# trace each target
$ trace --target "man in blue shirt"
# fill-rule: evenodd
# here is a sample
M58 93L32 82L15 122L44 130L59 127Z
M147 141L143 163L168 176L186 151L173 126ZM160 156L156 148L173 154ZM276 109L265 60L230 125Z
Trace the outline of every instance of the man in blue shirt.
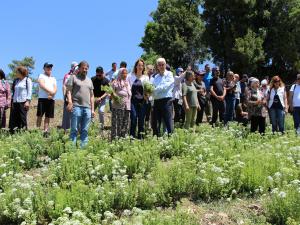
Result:
M172 99L173 97L174 79L172 72L166 70L166 60L163 58L158 58L157 63L158 73L150 80L155 88L153 93L154 103L153 112L154 110L153 127L153 135L160 136L161 121L165 124L168 134L172 133L173 129L172 119L173 117L173 104Z
M210 64L206 64L205 67L205 73L203 78L203 82L205 83L206 90L210 90L210 85L211 81L213 78L210 66L208 65ZM207 103L205 107L205 113L207 117L207 122L210 122L211 120L211 108L210 93L211 92L207 91Z

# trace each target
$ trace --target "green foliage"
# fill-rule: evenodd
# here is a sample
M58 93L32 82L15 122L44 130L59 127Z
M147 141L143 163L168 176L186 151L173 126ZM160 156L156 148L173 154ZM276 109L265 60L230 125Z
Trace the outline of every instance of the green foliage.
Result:
M233 49L233 53L235 57L235 59L232 68L233 71L239 71L241 67L242 68L250 73L252 73L257 70L258 66L262 64L265 60L265 55L263 47L264 38L261 34L261 36L257 36L257 34L250 30L248 30L248 32L244 37L236 39L235 45Z
M222 1L206 0L203 6L204 9L203 16L206 26L204 34L204 38L212 54L214 61L221 64L225 70L232 69L237 72L242 73L262 73L265 75L275 75L273 74L287 75L295 73L300 67L299 61L300 57L299 29L300 5L298 0L258 0L243 0L239 1L231 0Z
M146 53L146 56L159 55L165 57L169 64L174 67L178 67L181 66L185 68L191 63L193 64L196 62L204 60L206 56L206 49L202 41L202 34L204 30L204 26L200 16L199 7L200 1L174 0L160 0L157 10L151 14L154 21L148 22L145 30L145 34L140 45Z
M25 57L21 60L14 60L7 66L9 67L11 71L9 75L10 79L14 79L15 77L15 71L16 67L21 66L23 66L27 68L29 72L30 76L32 73L32 71L35 67L35 61L33 57Z
M287 123L290 128L285 135L269 135L249 134L247 130L235 124L231 124L229 129L219 128L212 129L209 125L198 126L194 132L179 129L170 137L155 138L151 137L141 140L121 139L112 143L97 136L98 127L91 127L89 145L83 150L76 149L62 132L53 130L49 139L43 139L40 132L24 132L12 137L1 134L0 139L1 148L0 155L0 223L26 224L43 224L51 222L53 224L77 224L98 224L130 224L131 216L144 224L197 224L198 218L180 211L165 214L156 210L175 206L183 198L198 201L212 201L222 199L229 201L245 196L263 199L268 221L280 224L296 224L299 220L299 167L300 157L299 153L300 139L296 138L289 117Z

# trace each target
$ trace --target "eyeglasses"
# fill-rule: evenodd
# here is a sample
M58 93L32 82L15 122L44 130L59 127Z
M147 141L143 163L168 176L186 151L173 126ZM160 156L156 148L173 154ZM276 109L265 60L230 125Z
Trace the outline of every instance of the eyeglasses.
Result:
M275 80L274 83L279 83L281 81L279 80Z

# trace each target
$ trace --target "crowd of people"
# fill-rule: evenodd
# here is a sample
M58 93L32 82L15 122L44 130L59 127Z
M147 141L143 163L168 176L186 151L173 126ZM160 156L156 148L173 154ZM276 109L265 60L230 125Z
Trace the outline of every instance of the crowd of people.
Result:
M181 128L189 129L204 122L210 123L213 127L221 125L226 127L232 121L236 121L244 126L250 125L251 132L265 133L267 116L269 117L273 133L278 132L285 133L285 116L288 110L292 111L296 133L300 136L300 74L297 75L297 79L288 92L280 76L273 76L271 80L265 79L261 81L254 77L249 77L245 74L241 76L230 71L223 75L218 67L211 69L209 64L205 65L204 71L194 70L190 67L185 70L181 68L177 68L174 75L164 58L158 58L155 65L146 65L142 58L136 61L133 69L130 73L125 62L121 62L118 70L116 63L112 63L111 71L105 73L103 67L97 67L95 76L90 79L88 75L89 67L88 61L72 62L70 70L63 78L63 85L64 107L61 127L66 132L70 129L70 138L76 145L78 133L80 136L80 144L83 148L88 142L88 131L90 123L98 110L100 129L104 129L106 107L111 113L111 140L128 136L133 138L142 139L151 129L154 136L160 136L164 133L171 134L176 124ZM8 128L12 134L20 129L27 129L27 114L32 98L32 81L28 76L28 70L22 66L18 66L15 71L16 77L11 86L5 78L5 73L0 69L0 128L6 128L6 109L11 108ZM38 98L36 127L40 128L44 117L43 133L46 138L49 134L50 119L54 118L55 98L57 91L57 82L52 73L53 64L46 62L43 67L44 71L38 76Z

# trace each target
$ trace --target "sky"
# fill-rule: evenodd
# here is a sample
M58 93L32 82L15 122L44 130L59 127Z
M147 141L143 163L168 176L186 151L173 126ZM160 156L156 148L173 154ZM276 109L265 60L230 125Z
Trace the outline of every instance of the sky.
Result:
M154 0L87 0L83 1L75 0L54 0L50 1L36 0L29 0L25 1L17 0L1 1L0 25L1 29L0 46L0 67L4 70L7 75L10 72L7 66L14 59L20 60L27 56L33 56L36 61L32 76L36 78L43 70L43 63L50 62L54 64L53 71L53 75L58 79L58 91L57 98L62 98L61 84L63 75L68 72L72 61L77 61L86 60L90 63L89 77L94 76L96 66L103 66L106 72L110 70L112 62L117 62L119 66L120 61L125 60L130 69L144 51L138 46L144 34L144 30L147 22L151 20L150 13L156 9L158 1Z
M83 1L75 0L53 0L49 1L39 0L10 0L1 2L0 25L1 29L0 44L0 68L4 70L7 75L10 72L7 65L14 59L20 60L27 56L32 56L36 61L32 76L36 79L43 70L43 63L48 62L54 64L53 73L58 82L58 92L55 98L62 99L62 77L69 71L71 62L84 60L88 61L90 65L89 76L92 77L95 73L96 66L102 66L107 73L111 68L111 63L115 62L119 63L124 60L128 63L128 68L132 68L135 61L142 55L143 50L138 46L144 34L144 30L148 21L151 21L150 13L156 9L158 4L158 0L87 0Z

